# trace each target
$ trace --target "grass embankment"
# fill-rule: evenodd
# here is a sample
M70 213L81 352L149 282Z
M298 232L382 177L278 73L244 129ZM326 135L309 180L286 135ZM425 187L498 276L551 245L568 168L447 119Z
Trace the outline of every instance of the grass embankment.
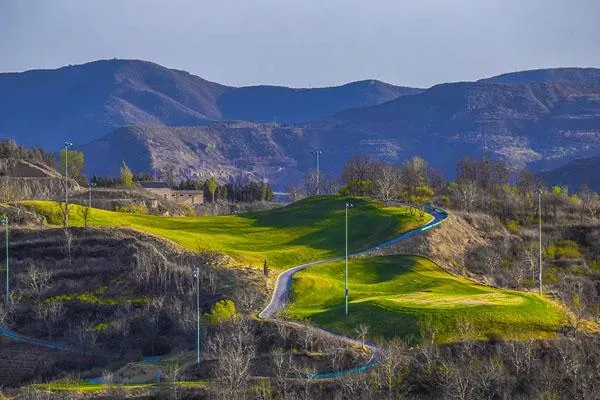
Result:
M293 302L289 311L291 317L299 319L308 318L323 328L356 336L355 328L362 323L369 326L370 338L399 336L418 340L435 331L434 341L448 342L460 339L488 339L499 335L504 339L549 338L565 323L565 312L549 301L534 294L490 288L447 273L434 263L422 257L408 256L386 256L369 258L351 259L349 263L349 318L344 318L344 262L336 262L310 268L295 274L293 282ZM472 329L461 329L459 325L467 326Z
M155 383L125 384L114 384L94 383L86 381L58 381L49 383L29 385L33 388L51 392L66 392L89 393L95 393L104 392L113 389L129 391L144 389L160 388L161 384ZM165 383L180 387L190 388L197 387L202 387L207 385L209 381L179 381L175 382Z
M208 249L222 252L229 255L239 262L261 266L266 257L271 268L279 269L344 254L344 203L349 200L355 205L349 212L349 251L356 251L378 244L403 232L420 226L432 218L426 214L421 218L417 215L411 215L406 207L384 207L380 204L366 199L347 198L335 196L317 196L278 209L231 216L201 217L167 217L129 214L96 209L91 211L88 223L93 226L127 227L169 239L191 250ZM47 201L27 201L22 203L35 209L39 214L44 215L50 224L61 225L62 221L58 203ZM82 206L72 205L69 220L71 226L83 226Z

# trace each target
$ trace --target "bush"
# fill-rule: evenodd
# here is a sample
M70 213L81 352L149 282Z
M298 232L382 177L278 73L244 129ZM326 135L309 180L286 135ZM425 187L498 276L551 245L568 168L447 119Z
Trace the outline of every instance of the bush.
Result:
M510 233L517 235L518 235L521 233L521 229L519 223L519 221L515 219L516 220L509 220L506 224L506 226Z
M579 246L576 242L568 240L561 240L549 246L545 251L545 258L554 260L565 259L577 259L581 258L581 254Z
M220 324L229 320L233 318L236 314L236 310L235 303L229 299L219 301L214 304L209 313L205 314L205 319L208 325L215 325Z
M119 212L134 214L141 215L147 215L149 212L147 207L144 202L140 204L136 203L132 203L130 204L125 206L117 207L116 211Z

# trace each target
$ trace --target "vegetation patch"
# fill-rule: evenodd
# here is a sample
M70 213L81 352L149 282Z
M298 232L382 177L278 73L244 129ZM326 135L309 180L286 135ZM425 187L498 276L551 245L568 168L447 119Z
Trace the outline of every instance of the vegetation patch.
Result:
M491 288L460 277L450 275L428 259L414 256L387 256L369 258L351 259L349 263L349 317L344 317L344 262L334 262L310 268L295 274L293 282L293 302L289 310L289 316L299 319L308 318L324 328L352 335L360 324L368 325L371 338L400 336L409 339L418 339L431 336L438 342L448 342L465 339L487 340L491 337L502 337L506 339L545 338L553 337L556 331L566 323L566 316L563 310L548 300L535 294Z
M259 266L268 258L270 267L279 269L343 254L344 248L345 211L343 206L347 200L355 206L349 211L349 250L353 252L372 246L394 237L405 231L419 227L432 218L427 214L415 215L406 207L385 207L380 203L363 198L351 198L335 196L318 196L309 198L279 209L229 216L205 217L166 217L123 213L94 209L89 216L88 225L127 227L169 239L191 250L208 249L231 255L236 261ZM63 225L59 203L48 201L28 201L23 203L45 217L50 224ZM77 205L71 205L69 223L73 226L84 226L84 221Z

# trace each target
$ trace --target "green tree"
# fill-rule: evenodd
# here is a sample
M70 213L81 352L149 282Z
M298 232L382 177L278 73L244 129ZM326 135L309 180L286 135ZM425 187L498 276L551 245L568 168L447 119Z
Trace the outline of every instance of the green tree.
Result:
M233 318L236 314L236 309L235 304L232 300L228 299L224 299L216 302L212 307L209 313L205 314L205 319L208 325L217 325L227 321Z
M68 177L75 180L79 183L84 184L87 182L83 174L84 160L84 154L81 152L73 150L68 150L68 154L63 148L60 153L60 161L59 170L64 177L65 173L65 166L69 167L68 168ZM68 165L66 165L66 161L68 161Z
M211 194L213 204L215 201L215 192L219 185L217 181L214 177L209 179L205 182L205 185L208 190Z
M123 160L120 170L120 183L125 186L130 187L132 187L134 183L134 176L132 172L125 162Z

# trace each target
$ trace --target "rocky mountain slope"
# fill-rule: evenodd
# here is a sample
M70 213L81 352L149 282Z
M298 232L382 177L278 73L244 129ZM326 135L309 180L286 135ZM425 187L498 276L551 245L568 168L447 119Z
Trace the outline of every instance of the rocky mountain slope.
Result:
M600 157L592 157L588 158L577 159L565 165L558 168L540 173L540 177L549 185L569 186L573 190L579 190L582 185L586 185L594 191L600 192L600 176L597 171L600 171Z
M299 122L318 119L346 108L377 104L394 99L401 95L417 93L420 89L402 88L376 81L357 82L338 87L314 89L296 89L262 86L238 88L213 83L183 71L170 69L146 61L113 59L97 61L53 70L36 70L19 73L0 73L0 138L12 138L27 146L41 146L51 149L58 149L67 138L77 144L83 144L125 125L150 125L183 126L200 125L223 119L243 119L253 121Z
M524 72L523 78L516 74L498 80L527 81L532 83L463 82L438 85L417 94L406 96L374 106L354 108L342 111L324 120L298 124L217 123L202 127L186 128L148 127L127 128L82 147L93 171L98 171L99 165L107 165L102 173L113 173L122 158L139 170L161 169L170 164L184 175L197 172L224 176L244 170L278 181L298 176L314 166L310 149L323 148L322 168L336 175L349 155L360 152L393 162L399 162L414 155L421 155L451 178L454 174L456 160L464 156L478 157L485 154L504 159L516 168L527 166L536 169L547 169L561 165L575 158L600 154L600 85L597 81L600 69ZM556 83L548 82L549 77L556 79Z

